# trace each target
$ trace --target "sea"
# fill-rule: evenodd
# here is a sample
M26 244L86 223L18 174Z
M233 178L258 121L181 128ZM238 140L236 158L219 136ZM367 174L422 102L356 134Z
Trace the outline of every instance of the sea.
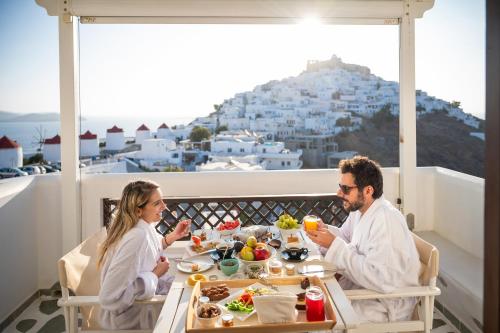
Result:
M161 124L165 123L170 127L181 124L186 125L193 121L194 117L185 118L181 117L161 118L145 117L139 118L122 118L118 119L115 117L87 117L80 121L80 133L82 134L89 130L94 134L97 134L99 140L106 138L106 130L114 125L120 128L123 128L125 137L135 137L136 128L144 124L154 133ZM59 121L48 121L44 122L0 122L0 137L5 135L18 143L22 146L24 156L30 156L37 152L39 138L41 133L44 138L51 138L57 134L61 134Z

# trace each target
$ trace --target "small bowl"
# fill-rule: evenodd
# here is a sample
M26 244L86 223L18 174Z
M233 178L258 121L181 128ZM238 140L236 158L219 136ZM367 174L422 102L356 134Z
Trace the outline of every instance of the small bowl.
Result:
M237 272L239 268L239 263L238 259L225 259L220 262L220 267L222 271L225 275L229 276Z
M199 324L199 327L204 328L212 328L216 326L217 322L221 316L223 312L222 308L217 304L209 303L205 303L207 304L203 304L199 305L196 311L196 318ZM219 314L216 316L209 318L202 318L201 319L200 314L204 307L205 308L212 307L210 306L214 306L219 309Z
M281 234L283 238L285 238L290 235L292 235L300 231L302 227L302 225L300 224L298 224L297 228L287 229L280 228L278 225L278 221L275 221L274 224Z
M247 276L251 279L258 279L261 274L265 272L264 266L261 264L254 263L252 264L248 264L246 268L246 272Z
M236 233L240 232L241 228L241 225L233 229L219 231L218 229L217 231L218 233L223 236L232 235Z
M268 242L268 245L276 249L280 249L282 244L281 240L277 239L273 239Z

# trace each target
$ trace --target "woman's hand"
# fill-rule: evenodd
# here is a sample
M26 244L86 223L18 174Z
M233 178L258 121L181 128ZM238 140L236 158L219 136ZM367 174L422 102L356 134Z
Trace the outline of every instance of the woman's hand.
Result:
M188 235L191 229L191 220L181 220L176 226L173 232L171 233L171 237L172 241L175 241Z
M159 278L165 274L169 269L169 263L168 259L162 256L161 256L156 266L153 270L152 272Z
M191 220L183 220L178 223L175 228L172 232L164 237L164 241L165 243L163 246L164 248L173 244L175 241L188 235L191 229Z

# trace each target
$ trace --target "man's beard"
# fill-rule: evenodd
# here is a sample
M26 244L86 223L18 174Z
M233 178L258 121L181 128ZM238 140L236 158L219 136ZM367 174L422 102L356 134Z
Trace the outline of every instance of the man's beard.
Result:
M362 192L359 192L355 202L352 203L347 201L345 202L349 205L346 207L344 207L347 212L353 212L358 210L363 206L365 202L364 197Z

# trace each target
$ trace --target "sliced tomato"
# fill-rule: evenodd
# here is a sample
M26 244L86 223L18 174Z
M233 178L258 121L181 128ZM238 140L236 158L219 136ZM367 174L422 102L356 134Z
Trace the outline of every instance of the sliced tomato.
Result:
M197 246L201 245L201 238L197 236L192 236L192 240L195 245Z

